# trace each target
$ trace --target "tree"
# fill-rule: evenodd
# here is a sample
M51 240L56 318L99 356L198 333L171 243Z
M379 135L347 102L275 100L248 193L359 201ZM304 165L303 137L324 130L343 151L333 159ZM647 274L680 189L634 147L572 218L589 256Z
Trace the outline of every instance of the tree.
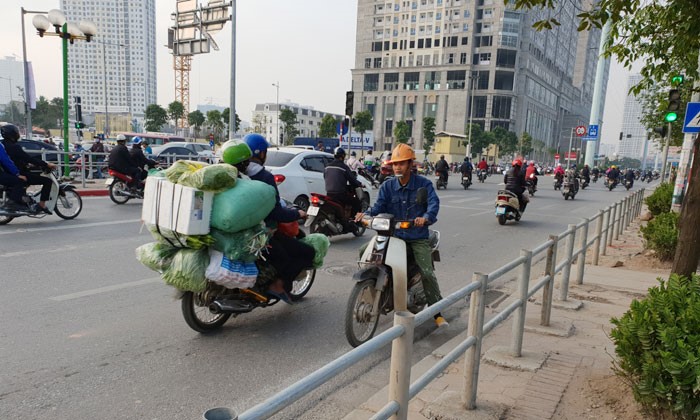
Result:
M471 154L478 154L482 153L484 149L488 148L490 144L495 144L495 137L494 133L490 132L485 132L479 124L471 124L471 129L469 123L466 128L466 132L471 134ZM464 143L466 147L470 140L468 137Z
M434 142L435 136L435 129L436 125L435 122L435 118L431 117L423 117L423 140L424 155L427 159L431 148Z
M322 138L334 138L337 134L336 130L337 126L337 120L330 114L325 114L320 123L318 135Z
M23 125L24 114L23 107L24 106L20 106L21 103L17 101L13 101L7 104L2 114L0 114L0 121L8 122L14 125L19 126Z
M407 121L398 121L395 126L393 133L397 143L406 143L410 138L410 128L406 122Z
M291 144L293 139L299 134L299 130L296 127L298 123L296 118L296 114L289 108L284 108L280 113L280 121L283 125L284 139L284 144L286 145Z
M527 132L523 132L519 140L519 154L523 156L529 155L533 150L533 139L531 135Z
M166 124L168 119L168 114L166 110L162 107L156 104L151 104L146 107L145 113L145 130L147 131L156 132L160 130L162 126Z
M199 137L199 132L206 119L203 113L199 110L195 110L188 114L188 121L189 125L194 127L195 131L195 137Z
M513 131L509 131L502 127L496 127L493 131L495 143L498 145L501 156L510 155L514 153L518 150L518 139L517 135Z
M221 113L223 121L227 128L227 134L230 129L230 107L226 107L222 113ZM236 131L237 132L240 130L241 126L241 121L237 113L235 113L235 117Z
M36 104L36 108L32 113L32 124L46 130L58 128L59 123L62 119L63 99L57 97L49 101L43 96L40 97Z
M224 125L221 112L217 110L209 110L206 115L206 124L210 129L213 133L215 137L215 141L221 141L221 135L224 129Z
M181 102L177 101L172 101L168 106L168 115L170 119L174 121L176 128L179 124L178 123L180 119L182 119L184 115L184 110L185 112L184 106Z
M353 128L361 135L361 139L364 139L364 133L372 129L373 125L373 119L372 115L368 110L364 110L355 114L353 125ZM362 144L364 144L364 140L361 140ZM364 153L364 147L363 150Z

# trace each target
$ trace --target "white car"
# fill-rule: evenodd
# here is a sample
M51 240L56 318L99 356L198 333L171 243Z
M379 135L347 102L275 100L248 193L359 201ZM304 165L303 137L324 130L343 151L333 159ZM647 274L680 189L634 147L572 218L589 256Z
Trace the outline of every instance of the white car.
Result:
M324 152L294 147L269 147L265 166L275 177L280 194L283 199L292 202L305 211L309 206L311 193L326 194L324 176L325 166L333 160L333 155ZM363 184L365 192L362 198L369 206L371 185L367 180L359 175L358 180Z

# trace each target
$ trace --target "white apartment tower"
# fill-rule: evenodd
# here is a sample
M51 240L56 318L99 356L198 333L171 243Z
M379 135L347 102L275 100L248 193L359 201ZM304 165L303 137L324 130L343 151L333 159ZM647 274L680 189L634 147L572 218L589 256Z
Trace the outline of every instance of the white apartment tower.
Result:
M71 101L74 96L81 96L84 116L108 113L130 114L132 118L141 119L147 106L157 101L155 0L61 0L61 8L69 21L91 20L97 27L97 34L91 42L77 42L69 46L69 89Z
M638 74L629 75L627 87L628 93L624 105L621 137L618 153L619 157L626 157L636 159L641 159L644 149L644 144L647 140L647 130L640 121L643 116L643 108L641 103L638 98L631 93L629 93L629 89L637 84L642 80L642 76Z
M500 0L359 0L355 67L352 71L355 96L354 111L367 110L373 114L375 147L386 150L392 146L392 131L397 121L404 120L413 128L411 141L415 147L422 147L422 121L424 117L435 117L436 130L464 134L470 119L488 131L500 126L519 135L526 131L549 148L557 148L572 127L589 118L597 57L590 49L597 47L600 31L596 29L583 35L577 32L577 11L587 0L563 2L558 10L517 11ZM553 29L537 32L532 27L533 22L553 16L562 24Z

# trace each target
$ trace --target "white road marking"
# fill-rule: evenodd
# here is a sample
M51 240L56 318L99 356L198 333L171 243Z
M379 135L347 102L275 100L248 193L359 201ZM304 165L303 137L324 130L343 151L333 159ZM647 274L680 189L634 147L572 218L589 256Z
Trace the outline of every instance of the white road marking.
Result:
M483 198L480 197L472 197L468 198L459 200L452 200L448 203L453 204L459 204L471 201L479 200Z
M162 282L161 277L155 277L136 281L118 284L103 287L59 296L49 297L48 299L55 301L65 301L100 294L114 291L124 289Z
M12 252L0 254L0 258L5 257L3 258L8 258L26 255L41 255L47 253L56 253L69 251L73 251L79 248L75 246L64 246L60 248L38 249L24 251Z
M7 235L19 233L27 233L48 231L52 231L74 229L78 229L82 228L103 226L123 224L134 223L141 222L141 219L131 219L129 220L121 220L102 222L89 223L72 225L62 226L58 226L35 228L19 228L13 231L1 232L0 231L0 235Z

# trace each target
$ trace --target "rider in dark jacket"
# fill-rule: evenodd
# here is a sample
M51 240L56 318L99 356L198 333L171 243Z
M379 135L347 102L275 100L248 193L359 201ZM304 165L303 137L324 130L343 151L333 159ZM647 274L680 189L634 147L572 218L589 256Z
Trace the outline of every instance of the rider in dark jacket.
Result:
M130 153L131 162L139 168L141 172L140 174L141 180L145 179L147 176L147 171L144 169L147 165L149 168L154 168L157 164L157 162L153 160L146 157L142 149L142 139L139 137L135 137L132 142L132 148L129 153Z
M512 168L506 173L504 177L505 189L517 195L520 207L520 212L524 212L527 205L527 202L524 196L524 192L527 187L525 176L526 171L522 169L522 160L516 158L512 163Z
M128 149L126 146L126 139L124 135L119 135L117 138L117 145L110 152L108 159L108 168L131 177L132 179L130 186L138 185L138 183L141 179L141 169L138 168L132 160Z
M435 165L435 173L440 175L442 180L445 182L447 182L449 171L449 165L446 161L444 157L444 155L442 155Z
M359 182L349 167L344 163L345 153L344 148L338 147L335 151L335 159L326 166L324 173L324 177L327 195L333 200L341 204L351 206L353 215L361 211L361 203L359 198L355 196L354 189L358 187L362 187L362 183Z
M472 178L473 166L468 157L465 157L463 162L460 168L460 171L463 177L465 176L468 177L470 183L472 182Z
M26 208L22 198L24 191L24 183L27 180L25 176L21 174L16 166L5 150L4 145L0 143L0 184L6 186L8 189L8 196L12 202L11 204L16 208Z

